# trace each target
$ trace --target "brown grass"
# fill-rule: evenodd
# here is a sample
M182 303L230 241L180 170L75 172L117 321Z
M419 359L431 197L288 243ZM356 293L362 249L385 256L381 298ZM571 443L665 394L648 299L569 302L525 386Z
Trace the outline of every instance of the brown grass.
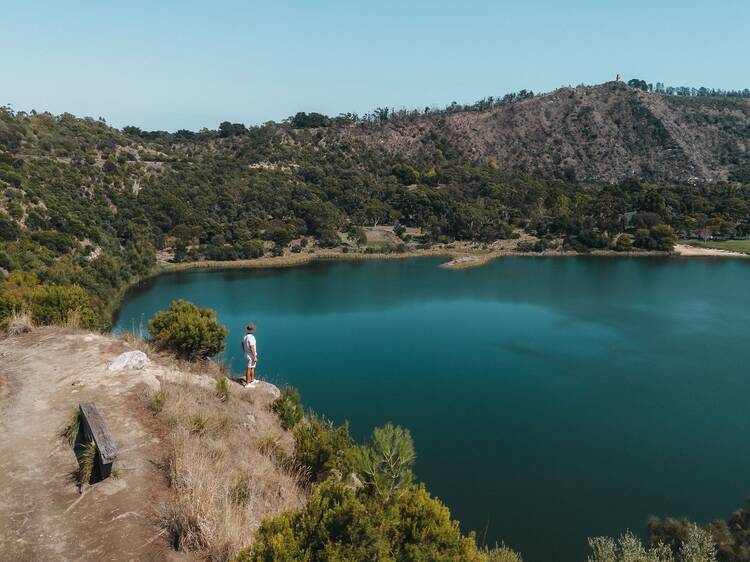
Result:
M14 312L9 319L7 327L7 332L9 336L16 336L31 332L35 326L30 312L26 311L27 312Z
M145 338L145 332L141 329L137 329L133 332L122 332L119 337L131 348L134 350L142 351L148 355L154 354L156 351L155 347Z
M275 417L264 406L245 399L241 391L218 396L215 388L204 388L189 383L181 384L163 382L157 415L169 428L167 468L169 481L174 492L172 502L161 511L161 525L170 531L174 546L179 549L199 551L211 560L228 560L242 548L250 544L261 521L266 515L299 507L303 504L305 497L299 474L287 460L294 445L291 436L281 430Z

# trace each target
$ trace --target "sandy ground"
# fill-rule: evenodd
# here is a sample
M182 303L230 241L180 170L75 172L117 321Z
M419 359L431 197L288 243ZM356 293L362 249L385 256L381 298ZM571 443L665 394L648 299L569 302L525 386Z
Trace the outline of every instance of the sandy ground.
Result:
M159 509L169 497L164 471L159 466L164 456L161 427L146 407L141 395L149 389L157 389L163 379L183 381L189 376L191 382L213 388L214 379L206 375L185 373L155 361L141 370L108 371L108 363L122 352L131 350L124 341L112 337L56 328L40 328L29 334L0 340L0 513L0 560L28 561L45 560L143 560L188 560L189 556L172 550L158 520ZM82 400L94 400L118 445L121 454L115 463L121 475L89 486L80 494L74 477L78 466L73 450L60 436L74 409ZM279 392L271 384L249 392Z
M0 341L0 428L3 438L0 444L0 557L6 560L164 560L173 556L159 530L157 518L158 499L168 492L163 474L158 468L160 438L146 425L148 417L135 394L142 378L129 372L107 372L107 361L127 349L122 342L101 336L65 333L58 330L40 330L23 336ZM73 450L59 436L75 408L81 400L94 400L122 452L116 465L122 474L85 488L80 495L74 477L78 465Z
M747 254L725 250L709 248L704 248L681 244L676 244L674 248L675 253L681 256L712 256L735 257L748 257Z

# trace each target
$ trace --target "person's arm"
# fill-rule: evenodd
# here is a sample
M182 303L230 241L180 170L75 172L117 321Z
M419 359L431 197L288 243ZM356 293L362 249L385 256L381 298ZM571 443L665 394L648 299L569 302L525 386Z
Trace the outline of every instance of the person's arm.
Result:
M250 353L253 359L253 363L257 363L258 357L256 351L256 347L255 345L251 345L250 348Z

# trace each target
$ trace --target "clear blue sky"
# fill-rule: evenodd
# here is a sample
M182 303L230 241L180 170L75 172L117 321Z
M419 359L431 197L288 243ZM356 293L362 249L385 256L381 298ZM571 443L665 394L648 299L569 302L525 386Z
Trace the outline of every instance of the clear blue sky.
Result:
M281 119L298 111L365 113L377 106L414 107L470 101L525 88L544 92L563 85L611 81L616 74L669 84L738 88L750 87L750 2L746 0L634 0L613 2L608 0L538 0L390 1L249 1L243 2L135 1L125 2L8 0L0 10L0 104L10 103L16 110L45 110L106 118L113 126L136 125L145 129L214 128L223 120L252 124Z

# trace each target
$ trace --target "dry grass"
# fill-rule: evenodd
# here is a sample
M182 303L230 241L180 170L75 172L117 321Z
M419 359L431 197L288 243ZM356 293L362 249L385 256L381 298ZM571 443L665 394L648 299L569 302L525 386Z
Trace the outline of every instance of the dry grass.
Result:
M298 507L303 504L305 495L299 474L288 461L293 445L292 437L280 429L276 419L263 404L254 404L240 396L246 393L217 392L217 388L205 388L190 384L163 383L161 394L150 399L152 408L169 429L167 466L169 481L174 492L172 501L161 513L161 525L170 531L174 546L179 549L199 551L211 560L230 560L241 548L250 544L261 521L266 515Z
M71 413L68 423L61 432L61 436L70 446L74 445L80 430L81 412L79 407L75 407Z
M78 455L79 468L78 477L80 489L82 490L83 486L90 483L96 464L98 450L95 442L92 441L85 445L81 445Z
M222 377L216 380L215 386L215 390L217 397L223 402L229 401L230 391L230 384L229 379L225 377Z
M7 327L7 332L9 336L16 336L31 332L35 326L30 312L27 311L23 312L14 312L9 319Z
M156 351L155 347L146 339L145 334L142 327L138 331L121 333L119 337L131 348L134 350L142 351L148 355L155 353Z
M77 330L82 328L82 323L80 311L77 309L68 312L62 325L67 328L71 328Z

